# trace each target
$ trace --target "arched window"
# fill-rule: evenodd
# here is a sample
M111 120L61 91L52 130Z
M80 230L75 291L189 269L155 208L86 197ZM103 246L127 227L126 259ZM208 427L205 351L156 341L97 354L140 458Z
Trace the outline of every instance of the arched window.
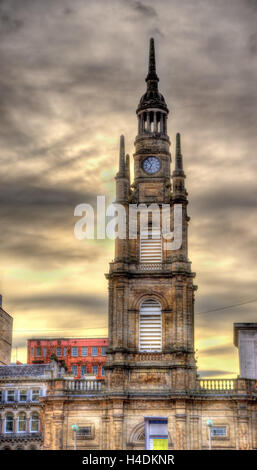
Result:
M139 318L139 348L140 352L160 352L162 348L162 325L161 306L159 302L153 299L143 301L140 307Z
M12 414L13 413L7 413L5 420L5 431L6 433L10 433L14 432L14 418Z
M39 432L39 426L40 422L38 413L32 413L30 423L30 431L33 432Z
M26 414L23 412L18 415L18 432L26 432Z

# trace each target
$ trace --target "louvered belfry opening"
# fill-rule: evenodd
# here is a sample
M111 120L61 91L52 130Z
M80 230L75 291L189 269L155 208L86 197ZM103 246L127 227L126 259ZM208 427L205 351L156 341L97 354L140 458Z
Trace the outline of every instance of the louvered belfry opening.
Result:
M140 235L140 262L143 263L161 263L162 261L162 244L161 240L160 231L152 231L151 233L153 238L147 238L147 234L148 236L150 235L146 232L141 232Z
M162 346L162 325L161 306L159 302L153 299L143 301L140 307L139 318L139 348L140 352L161 352Z

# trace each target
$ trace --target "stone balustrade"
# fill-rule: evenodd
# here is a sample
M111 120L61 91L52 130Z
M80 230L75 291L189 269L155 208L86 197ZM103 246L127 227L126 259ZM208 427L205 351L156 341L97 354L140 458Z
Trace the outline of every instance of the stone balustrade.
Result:
M80 379L76 380L66 380L64 383L64 390L68 391L69 392L83 392L100 391L101 389L101 381L97 380L93 380Z

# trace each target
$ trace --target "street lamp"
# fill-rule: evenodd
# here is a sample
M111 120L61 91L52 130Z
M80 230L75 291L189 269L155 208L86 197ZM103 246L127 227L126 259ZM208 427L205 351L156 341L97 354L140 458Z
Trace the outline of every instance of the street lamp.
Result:
M209 448L211 451L212 447L211 431L211 429L213 425L213 421L211 419L207 419L206 422L206 424L209 429Z
M77 431L79 431L79 426L76 424L72 425L71 427L74 432L74 450L78 449L77 448Z

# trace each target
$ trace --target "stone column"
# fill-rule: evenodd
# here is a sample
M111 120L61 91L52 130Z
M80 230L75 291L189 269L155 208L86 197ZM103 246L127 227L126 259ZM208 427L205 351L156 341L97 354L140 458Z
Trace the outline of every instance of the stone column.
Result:
M55 450L62 450L63 446L63 417L61 417L57 416L59 417L54 417L54 434L53 445L52 449Z
M157 114L155 110L154 113L154 132L157 132L158 131L157 126Z
M45 450L49 450L51 449L52 439L52 423L51 416L47 416L45 417L44 426L44 436L43 449Z
M163 116L163 121L164 119L163 125L164 123L163 127L163 130L164 134L167 134L167 118L166 114L164 115Z
M112 321L113 315L113 281L111 280L109 280L108 291L109 291L108 300L108 308L109 312L108 319L109 339L109 343L108 345L110 348L113 347L113 325Z
M249 439L250 441L249 430L249 426L248 417L239 417L238 420L238 438L239 450L249 450L250 448L250 444Z
M190 450L197 450L201 449L200 441L199 422L199 416L197 415L194 415L190 416L190 438L191 436L190 443Z
M124 420L123 414L119 414L121 415L114 415L113 418L113 443L114 445L113 450L123 450L123 418Z
M163 113L161 113L160 118L160 132L163 133Z
M187 445L186 419L187 417L185 413L179 413L175 415L176 421L176 443L175 448L178 450L185 450L188 448Z
M102 419L102 450L109 450L110 448L110 417L108 416L103 416Z
M117 346L122 348L123 344L123 326L124 306L124 284L122 283L118 283L116 289L116 307L117 321L116 325L117 337Z
M150 132L150 114L148 111L147 116L147 131Z

